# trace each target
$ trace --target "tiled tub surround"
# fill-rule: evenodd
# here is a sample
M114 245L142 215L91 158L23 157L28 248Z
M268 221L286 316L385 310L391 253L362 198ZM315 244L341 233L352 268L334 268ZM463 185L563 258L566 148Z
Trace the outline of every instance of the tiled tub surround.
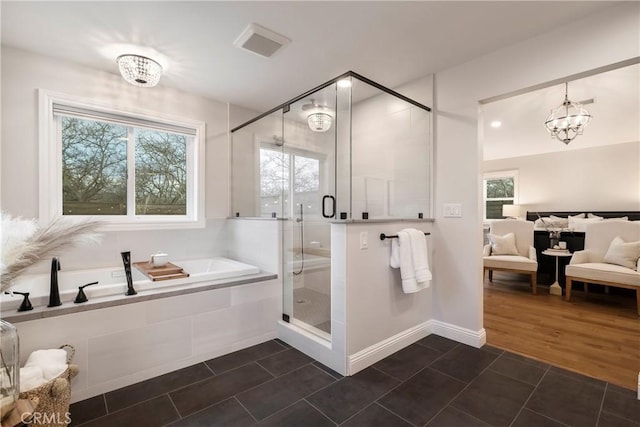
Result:
M30 353L36 349L55 348L63 344L71 344L76 350L74 362L79 365L80 373L72 382L72 401L81 400L179 369L271 339L276 338L276 324L281 315L281 282L276 279L154 299L144 300L134 303L15 323L21 339L21 361L23 365ZM122 298L143 297L142 292L135 296Z
M89 427L131 425L152 427L159 426L288 426L467 426L640 426L640 401L636 400L634 392L488 346L478 349L434 335L428 336L351 377L343 377L280 341L272 340L71 405L72 425Z

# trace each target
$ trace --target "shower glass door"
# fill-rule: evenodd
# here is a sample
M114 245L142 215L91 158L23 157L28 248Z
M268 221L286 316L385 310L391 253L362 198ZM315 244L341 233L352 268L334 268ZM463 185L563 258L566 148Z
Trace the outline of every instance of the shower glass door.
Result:
M283 145L279 154L283 156L283 212L286 219L283 228L283 301L284 319L329 341L331 337L331 221L336 220L336 85L333 84L294 103L285 108L283 124Z

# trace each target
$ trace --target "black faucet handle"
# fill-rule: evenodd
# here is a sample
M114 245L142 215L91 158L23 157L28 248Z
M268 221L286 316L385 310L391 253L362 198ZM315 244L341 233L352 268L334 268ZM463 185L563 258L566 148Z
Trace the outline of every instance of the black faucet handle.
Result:
M21 295L23 296L23 300L20 306L17 311L20 312L33 310L33 307L29 299L30 292L24 292L12 291L10 292L5 292L5 294L16 294Z
M85 292L84 294L84 288L88 286L94 285L99 283L100 282L96 281L78 287L79 290L77 295L74 301L74 303L82 303L88 301L88 297L87 299Z

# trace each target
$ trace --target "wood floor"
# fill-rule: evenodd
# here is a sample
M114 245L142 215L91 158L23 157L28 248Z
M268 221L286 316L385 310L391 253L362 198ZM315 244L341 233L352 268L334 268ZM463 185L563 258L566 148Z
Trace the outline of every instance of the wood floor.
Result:
M585 295L578 286L572 292L572 302L566 302L559 296L549 295L547 286L538 286L538 295L532 295L528 282L528 276L495 271L492 284L485 277L484 290L484 324L487 334L487 344L536 359L544 362L599 379L633 390L637 389L638 374L640 370L640 319L636 313L634 296L596 294L592 292Z

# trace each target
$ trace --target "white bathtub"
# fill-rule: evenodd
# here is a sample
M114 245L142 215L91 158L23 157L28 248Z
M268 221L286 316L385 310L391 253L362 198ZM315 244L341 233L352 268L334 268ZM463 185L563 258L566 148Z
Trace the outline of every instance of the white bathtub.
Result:
M254 266L226 258L217 257L203 259L181 260L172 261L172 263L183 268L190 276L185 278L157 281L152 281L135 267L131 268L134 288L141 294L182 286L201 284L224 279L256 274L260 273L260 269ZM58 272L58 278L60 297L63 303L73 301L78 291L78 287L96 281L100 283L84 288L85 293L90 301L94 298L115 295L124 295L127 289L127 285L123 266L116 267L66 271L62 270ZM49 300L50 282L50 274L42 274L24 275L15 280L11 290L30 293L29 299L34 307L46 306ZM0 298L0 310L4 313L17 310L21 303L23 297L17 294L13 296L2 294Z

